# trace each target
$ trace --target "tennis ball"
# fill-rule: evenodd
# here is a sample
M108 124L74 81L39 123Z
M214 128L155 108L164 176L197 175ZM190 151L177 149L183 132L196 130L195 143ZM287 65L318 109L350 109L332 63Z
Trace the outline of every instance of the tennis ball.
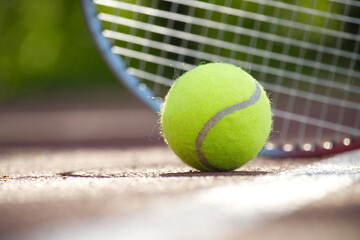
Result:
M169 146L182 161L195 168L202 171L228 171L233 170L243 165L255 157L262 148L267 140L272 127L272 114L269 100L264 90L254 78L242 69L231 64L217 62L201 65L187 72L178 78L169 91L162 106L161 117L162 133Z

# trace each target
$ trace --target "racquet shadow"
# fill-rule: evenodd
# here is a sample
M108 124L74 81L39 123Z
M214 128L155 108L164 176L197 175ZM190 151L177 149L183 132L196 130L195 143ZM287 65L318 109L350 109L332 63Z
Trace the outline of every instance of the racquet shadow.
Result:
M188 172L173 172L169 173L153 174L149 175L141 173L129 174L125 173L115 174L95 174L83 173L69 172L57 173L58 176L66 177L87 178L133 178L137 177L158 178L165 178L188 177L190 178L195 177L225 177L248 176L252 176L250 177L266 175L274 172L267 171L243 171L221 172L206 172L190 171Z

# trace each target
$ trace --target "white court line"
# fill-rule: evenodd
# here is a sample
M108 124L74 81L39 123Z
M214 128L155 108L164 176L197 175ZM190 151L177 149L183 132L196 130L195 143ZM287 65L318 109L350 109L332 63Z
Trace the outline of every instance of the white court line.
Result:
M147 211L130 216L121 216L117 219L107 220L91 220L77 224L70 224L49 229L43 229L26 236L26 239L51 239L55 240L80 239L166 239L223 239L230 230L238 234L259 223L294 211L313 201L321 198L330 193L351 185L355 182L360 180L360 151L353 151L293 170L271 175L257 177L247 180L235 185L224 186L206 190L177 199L172 198L165 203L157 204Z

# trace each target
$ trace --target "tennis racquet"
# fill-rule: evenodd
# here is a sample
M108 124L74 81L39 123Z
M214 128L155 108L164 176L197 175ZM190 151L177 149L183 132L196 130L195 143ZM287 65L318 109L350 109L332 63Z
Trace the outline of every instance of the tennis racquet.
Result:
M292 0L277 1L271 0L210 0L206 1L186 0L129 0L125 1L105 0L82 0L83 12L92 37L100 53L115 75L126 87L154 110L159 113L163 98L176 78L184 72L202 63L217 61L232 63L245 69L265 87L273 103L274 123L273 131L268 142L262 151L262 155L278 157L295 157L318 156L352 150L360 147L360 2L353 0L314 0L310 1Z

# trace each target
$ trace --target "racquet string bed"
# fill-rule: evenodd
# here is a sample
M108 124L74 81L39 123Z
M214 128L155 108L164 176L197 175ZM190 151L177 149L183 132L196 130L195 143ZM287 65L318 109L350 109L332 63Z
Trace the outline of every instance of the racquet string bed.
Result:
M160 99L164 96L175 79L184 72L203 62L220 61L228 62L240 66L262 83L273 101L274 109L274 130L267 148L282 145L285 151L290 151L295 147L311 150L316 145L331 149L333 142L351 143L352 139L360 137L360 2L347 0L313 1L288 0L284 1L260 0L237 1L226 0L192 1L174 0L158 1L132 0L126 1L94 0L104 30L103 35L113 44L112 51L123 58L128 68L128 72L138 78L143 83L139 87L150 88Z

